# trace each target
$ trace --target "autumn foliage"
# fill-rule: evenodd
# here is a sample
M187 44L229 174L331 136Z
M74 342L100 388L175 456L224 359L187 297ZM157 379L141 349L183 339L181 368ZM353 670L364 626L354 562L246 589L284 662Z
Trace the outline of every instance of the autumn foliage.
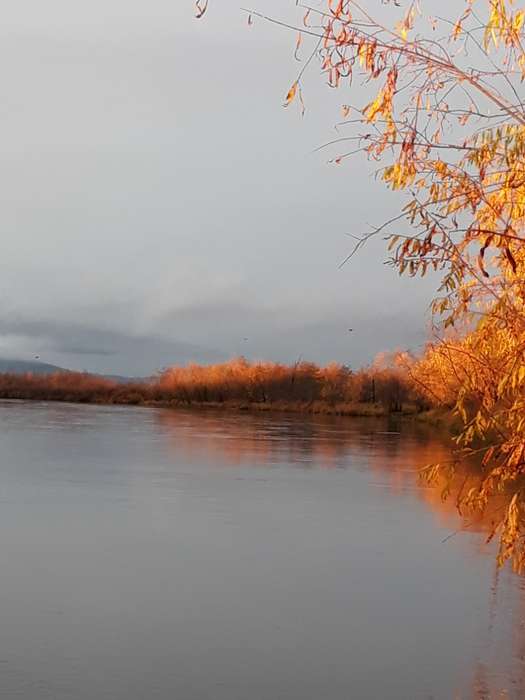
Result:
M508 0L466 1L459 15L448 23L424 16L419 2L413 2L391 29L351 2L329 3L320 18L324 68L333 87L348 82L357 70L372 84L380 83L374 98L360 110L359 122L372 127L366 136L356 135L360 146L372 160L387 159L380 176L391 189L404 191L409 195L400 219L385 229L393 255L391 262L402 274L423 275L430 269L443 275L433 307L437 337L411 374L430 400L453 407L465 426L458 435L456 459L477 455L482 471L481 484L461 495L460 506L482 511L502 491L510 494L509 504L495 522L493 534L500 534L499 563L512 558L519 569L525 565L525 493L522 475L525 468L525 112L520 96L525 75L524 12ZM427 471L432 480L442 471L453 474L453 465L434 465Z
M7 399L57 401L84 403L111 403L134 404L143 403L151 396L151 386L147 383L122 383L84 373L72 372L58 372L53 374L36 374L32 373L18 374L0 374L0 398Z
M337 409L341 412L361 404L375 404L382 407L386 412L402 410L405 404L416 402L416 398L411 390L406 370L394 357L368 368L353 373L347 366L335 363L322 367L304 361L289 365L270 362L249 362L241 358L222 364L207 366L192 365L168 369L159 379L160 389L188 403L238 401L259 404L312 406L319 409Z
M482 475L481 485L464 494L461 506L481 511L502 492L509 496L509 505L495 521L493 534L500 537L499 563L512 559L518 568L525 568L525 277L525 108L522 98L525 75L525 12L512 0L457 0L454 16L444 18L440 3L421 0L405 3L374 0L324 0L316 5L298 4L297 21L265 17L298 33L295 52L304 61L287 95L286 107L300 100L302 114L308 101L304 82L307 74L317 69L332 88L344 90L337 139L330 145L337 150L330 162L341 164L358 152L365 155L388 188L399 191L404 200L400 214L366 234L357 242L356 251L370 235L383 234L388 240L391 264L401 273L417 276L432 272L441 279L433 306L435 339L411 375L428 399L454 409L463 422L463 430L456 436L456 460L478 456ZM438 479L439 464L427 473ZM440 465L449 474L451 465Z
M344 365L333 363L323 367L304 361L289 365L270 362L249 362L242 357L221 364L209 365L190 364L183 367L171 367L151 381L122 383L87 374L67 372L48 375L28 374L20 375L8 374L0 375L0 397L6 399L25 399L54 400L89 403L107 403L145 405L153 404L183 406L228 406L242 408L276 409L328 413L378 415L392 412L415 411L427 404L421 393L414 391L407 372L406 354L394 354L390 356L382 356L370 367L354 372Z

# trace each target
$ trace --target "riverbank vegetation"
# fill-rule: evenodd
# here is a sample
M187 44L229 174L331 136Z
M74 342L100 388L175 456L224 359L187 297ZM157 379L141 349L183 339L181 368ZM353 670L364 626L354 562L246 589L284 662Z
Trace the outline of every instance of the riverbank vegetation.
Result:
M123 383L87 374L66 372L48 375L28 374L0 374L0 399L55 400L88 403L183 406L218 406L242 409L277 410L346 415L385 415L391 413L413 413L428 408L432 404L409 378L411 359L405 352L380 356L372 366L353 372L348 366L333 363L324 367L304 361L291 365L269 362L249 362L242 357L216 365L191 365L170 368L149 381Z

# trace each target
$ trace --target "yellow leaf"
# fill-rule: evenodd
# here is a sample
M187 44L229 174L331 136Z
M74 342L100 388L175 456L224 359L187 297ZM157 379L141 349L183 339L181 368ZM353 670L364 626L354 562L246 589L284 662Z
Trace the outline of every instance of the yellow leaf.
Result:
M377 114L380 112L383 105L383 94L381 91L377 96L374 101L367 106L365 110L366 114L366 121L370 123L374 121Z

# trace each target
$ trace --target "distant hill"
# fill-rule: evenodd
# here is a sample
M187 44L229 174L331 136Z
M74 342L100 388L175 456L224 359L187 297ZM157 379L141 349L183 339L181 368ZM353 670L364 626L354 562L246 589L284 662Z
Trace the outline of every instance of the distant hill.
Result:
M72 370L46 363L34 360L31 361L25 360L10 359L0 358L0 374L23 374L27 373L40 374L51 374L59 372L71 372ZM89 373L93 376L100 377L123 383L138 381L147 381L151 378L138 378L115 375L104 375L93 373Z
M0 373L4 373L21 374L30 372L37 374L50 374L58 372L67 372L68 370L57 366L42 362L11 359L4 359L0 358Z

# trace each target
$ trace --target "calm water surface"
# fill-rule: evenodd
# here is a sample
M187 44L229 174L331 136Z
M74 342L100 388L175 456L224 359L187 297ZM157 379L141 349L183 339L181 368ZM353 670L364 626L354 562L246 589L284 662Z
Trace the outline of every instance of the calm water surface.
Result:
M0 699L157 700L283 700L524 698L525 600L523 580L506 571L495 577L493 551L485 549L481 532L463 532L443 542L459 525L453 504L442 504L437 493L417 483L415 469L443 454L443 443L427 429L364 420L188 412L2 401L0 405Z

